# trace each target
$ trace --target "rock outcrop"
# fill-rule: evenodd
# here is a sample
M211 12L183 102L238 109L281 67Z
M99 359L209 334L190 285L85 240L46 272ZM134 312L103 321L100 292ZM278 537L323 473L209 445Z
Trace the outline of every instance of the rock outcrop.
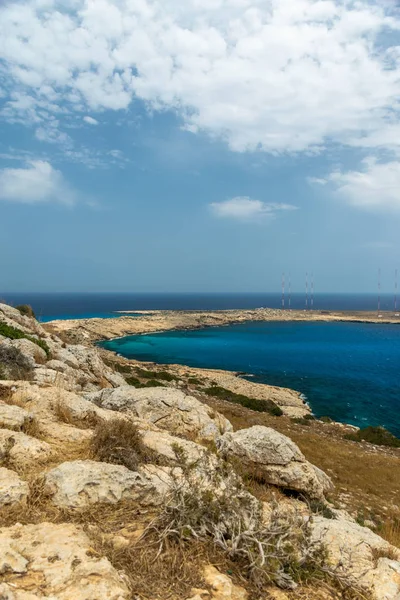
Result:
M16 472L6 468L0 467L0 507L17 504L23 502L27 499L29 492L29 487L27 483L20 478Z
M256 469L268 483L307 494L308 496L322 499L325 493L331 489L333 484L328 476L322 471L307 461L296 444L287 437L270 428L261 426L254 426L247 429L226 433L217 440L220 453L225 456L234 457L247 467Z
M122 500L135 500L140 501L145 499L150 505L154 500L155 490L151 483L140 473L131 471L124 466L98 462L90 460L77 460L63 463L50 471L45 475L45 490L52 497L52 501L58 506L66 508L83 508L97 503L115 504Z
M28 468L31 466L37 466L47 461L53 453L51 446L46 442L37 439L21 432L17 432L6 429L0 429L0 456L2 460L14 467Z
M33 417L32 413L29 412L23 408L0 401L0 427L3 428L10 429L18 431L23 429L25 427L32 421Z
M37 525L16 525L12 527L0 529L0 574L2 578L0 585L0 598L7 600L32 600L41 598L51 600L128 600L131 596L123 577L112 566L108 559L98 557L91 547L91 543L85 534L75 526L70 524L57 525L49 523L41 523Z
M105 389L85 395L85 398L93 402L100 407L117 411L130 413L136 417L149 422L169 431L174 434L192 435L205 440L213 440L222 433L232 430L232 426L227 419L193 397L177 389L160 387L139 389L126 386L113 389Z
M376 600L398 600L400 596L400 552L380 537L367 528L343 519L327 519L321 516L315 516L312 521L310 530L311 534L311 542L316 548L321 547L327 556L327 561L336 577L339 577L349 585L368 593Z

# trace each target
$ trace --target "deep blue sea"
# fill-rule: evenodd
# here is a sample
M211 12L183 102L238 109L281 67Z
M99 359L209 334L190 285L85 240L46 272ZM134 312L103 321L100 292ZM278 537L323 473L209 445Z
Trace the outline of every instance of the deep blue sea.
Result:
M326 415L338 421L349 423L362 427L369 425L383 425L400 437L400 325L348 323L273 322L262 323L252 322L231 326L190 331L176 331L147 335L131 336L103 343L105 347L129 358L164 363L177 363L206 368L220 368L235 371L243 371L253 375L251 380L296 389L305 395L316 417Z
M4 300L12 305L25 304L31 304L40 320L121 316L115 311L138 310L206 310L250 308L266 307L281 308L281 293L220 294L204 293L182 293L178 294L168 293L57 293L46 294L32 293L4 293L0 291L0 302ZM377 310L377 297L373 294L321 294L315 294L314 305L315 310ZM291 307L295 309L303 309L305 305L305 293L291 295ZM393 310L393 295L382 295L381 304L382 310Z

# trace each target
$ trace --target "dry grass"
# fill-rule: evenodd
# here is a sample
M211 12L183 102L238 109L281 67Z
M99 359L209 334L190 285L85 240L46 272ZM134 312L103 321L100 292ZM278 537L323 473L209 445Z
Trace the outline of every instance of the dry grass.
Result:
M140 463L147 463L151 462L159 464L159 456L144 446L141 435L135 425L128 421L123 419L119 419L100 423L96 428L93 435L90 446L90 450L93 458L100 461L110 463L123 465L132 470L137 470Z
M53 407L54 414L58 420L66 424L71 425L77 427L81 429L92 429L99 425L99 419L94 411L88 414L83 418L77 417L73 410L60 400Z
M400 514L398 513L395 515L389 515L387 519L381 524L379 528L378 533L391 544L396 547L400 549Z

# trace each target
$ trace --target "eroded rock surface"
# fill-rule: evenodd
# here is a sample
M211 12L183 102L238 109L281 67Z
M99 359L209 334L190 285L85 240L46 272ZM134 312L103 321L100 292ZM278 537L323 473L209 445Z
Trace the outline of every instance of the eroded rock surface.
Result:
M322 544L326 552L328 561L334 571L349 583L370 593L375 600L400 600L400 556L398 550L367 528L343 519L327 519L321 516L313 517L311 525L311 542L317 547ZM397 554L398 560L393 559Z
M142 474L130 470L123 466L87 460L78 460L63 463L46 474L45 479L46 490L52 497L53 503L60 507L73 508L83 508L92 504L102 503L115 504L122 500L140 500L146 499L151 504L151 496L156 494L151 482Z
M1 401L0 402L0 427L7 429L20 430L31 421L32 421L33 417L32 413L29 412L23 408L11 404L7 404Z
M12 527L0 529L0 598L7 600L32 600L37 599L60 600L127 600L131 597L124 579L112 566L108 559L99 557L91 548L91 543L85 534L75 526L70 524L57 525L48 523L41 523L37 525L16 525Z
M172 434L195 435L200 438L212 440L224 432L232 430L232 426L227 419L193 397L185 394L180 390L164 387L137 389L127 386L114 389L106 389L85 395L86 398L103 408L124 412L128 412L139 418L152 423L163 429L168 429Z
M4 506L17 504L23 502L27 499L29 492L29 487L27 483L20 478L16 472L6 468L0 467L0 507Z
M21 432L17 432L6 429L0 429L0 457L12 466L24 468L31 466L37 466L47 461L53 453L51 446L46 442L37 439Z
M247 466L256 468L263 476L268 483L282 487L302 492L312 497L323 498L325 493L331 489L333 484L330 479L325 473L308 462L295 443L287 437L270 428L262 426L255 426L234 432L229 432L220 437L217 442L221 454L230 457L235 457Z

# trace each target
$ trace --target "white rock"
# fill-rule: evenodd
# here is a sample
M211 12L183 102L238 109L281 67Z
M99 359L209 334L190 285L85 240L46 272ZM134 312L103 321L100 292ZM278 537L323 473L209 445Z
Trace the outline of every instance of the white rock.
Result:
M29 494L29 487L27 483L20 478L16 472L5 468L0 467L0 506L17 504L26 500Z
M27 339L23 338L10 341L11 345L20 350L24 355L33 359L37 363L42 364L47 361L47 355L45 351L39 346L35 343Z
M85 395L87 399L104 408L130 413L139 418L152 423L175 434L188 435L194 434L203 439L214 439L223 432L232 430L232 426L227 419L193 397L184 394L181 390L161 387L137 389L127 386L114 389L106 389Z
M256 468L263 476L267 482L278 486L303 492L312 497L323 498L324 494L332 488L332 483L330 479L325 473L308 462L295 443L287 437L270 428L262 426L254 426L250 428L239 430L234 433L228 432L218 439L217 444L222 455L235 457L247 466Z
M16 525L12 527L0 529L0 572L13 576L11 581L2 584L0 588L0 597L9 600L35 600L41 598L48 600L127 600L132 597L123 578L112 566L107 558L98 558L91 550L91 544L86 535L74 525L68 524L57 525L48 523L41 523L37 525Z
M231 578L217 570L213 565L209 565L204 568L204 578L207 584L211 586L211 594L213 600L245 600L248 598L248 594L246 590L240 586L234 585Z
M47 443L32 437L21 432L17 432L6 429L0 429L0 456L6 457L10 464L17 467L25 467L31 464L43 463L51 457L52 453L51 446Z
M386 541L367 528L350 521L334 519L328 519L318 516L312 519L310 531L311 535L310 541L317 549L321 544L327 553L328 561L335 573L345 579L347 583L358 587L371 594L375 600L400 600L400 562L384 557L385 553L392 554L397 552L400 560L400 552ZM383 555L379 558L374 557L374 552Z
M32 421L33 415L26 410L18 406L10 405L0 401L0 427L10 429L16 430L20 430L28 423Z
M150 501L150 495L155 492L152 484L140 473L131 471L124 466L98 462L89 460L79 460L64 463L48 472L45 477L46 489L53 497L53 502L60 507L82 508L92 504L101 503L114 504L124 499L141 500L145 498Z

